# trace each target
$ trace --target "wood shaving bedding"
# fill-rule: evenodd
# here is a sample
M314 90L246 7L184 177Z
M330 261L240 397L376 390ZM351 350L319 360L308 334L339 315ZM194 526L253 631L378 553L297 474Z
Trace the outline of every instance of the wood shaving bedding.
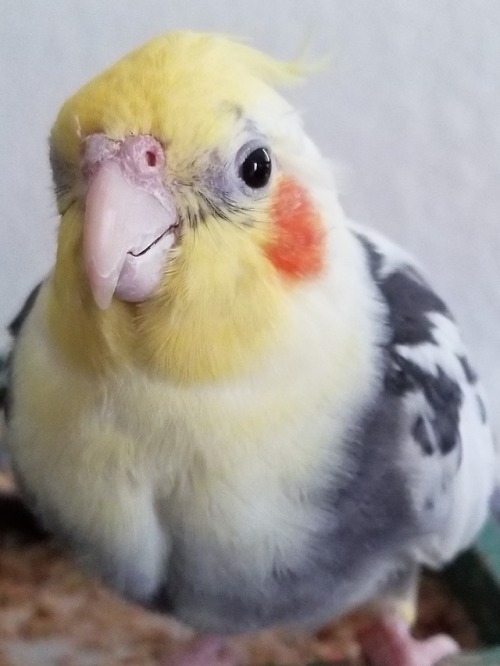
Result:
M0 555L0 666L116 666L120 664L134 666L155 666L168 655L180 651L193 635L191 631L170 618L151 613L123 601L80 571L50 543L29 546L4 548ZM343 621L331 623L312 636L302 636L283 631L268 631L256 635L230 639L230 646L245 665L267 666L271 664L300 665L319 660L330 661L346 659L350 665L360 664L357 644L353 637L353 630L359 618L353 615ZM420 589L419 612L416 635L424 636L440 631L447 631L458 640L463 647L474 647L478 645L477 635L460 604L451 597L443 583L434 578L424 578Z
M0 543L0 666L158 666L168 656L182 651L194 635L191 630L170 618L149 612L126 602L85 574L49 541L19 546L4 538ZM328 624L313 635L277 630L229 639L229 647L245 666L301 666L317 661L332 662L342 660L350 666L363 666L354 634L356 625L363 620L355 613L348 617ZM477 632L459 602L451 596L445 585L436 577L423 577L420 587L415 635L422 638L443 631L450 634L465 648L479 647ZM0 492L13 493L14 487L9 475L0 473Z

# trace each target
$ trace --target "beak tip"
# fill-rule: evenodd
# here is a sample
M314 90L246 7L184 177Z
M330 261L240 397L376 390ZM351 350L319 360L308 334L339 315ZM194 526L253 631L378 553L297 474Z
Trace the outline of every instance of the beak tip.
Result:
M91 291L93 298L94 303L95 303L100 311L104 311L110 308L113 297L113 291L109 289L105 288L101 285L91 285Z
M102 300L100 301L96 299L96 305L98 306L99 310L104 312L105 311L110 307L112 299L110 298L105 300L107 301Z

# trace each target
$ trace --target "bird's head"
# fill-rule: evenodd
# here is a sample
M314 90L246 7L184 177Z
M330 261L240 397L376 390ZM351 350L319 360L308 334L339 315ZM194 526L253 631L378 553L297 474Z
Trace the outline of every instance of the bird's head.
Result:
M51 159L61 222L51 310L54 324L70 347L75 345L75 320L62 324L61 313L78 306L82 318L81 331L100 330L102 353L121 353L137 358L162 373L188 381L231 374L267 344L286 317L286 294L305 281L315 280L325 271L327 230L321 194L329 180L324 162L303 132L297 115L274 89L276 85L293 81L298 75L297 66L279 62L239 43L214 35L173 32L132 53L78 91L62 108L51 133Z

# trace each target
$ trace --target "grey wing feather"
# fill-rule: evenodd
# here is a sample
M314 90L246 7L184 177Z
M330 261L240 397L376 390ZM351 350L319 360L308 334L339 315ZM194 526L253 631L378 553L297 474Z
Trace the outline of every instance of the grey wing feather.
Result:
M37 518L26 505L21 497L9 491L1 491L0 496L0 545L15 543L21 544L41 541L47 539L49 535L41 526ZM11 399L9 388L11 350L5 356L0 359L0 410L7 421ZM14 340L18 336L23 325L36 300L41 284L38 284L29 295L20 311L9 325L8 330ZM9 470L10 464L8 456L3 446L0 438L0 470Z
M355 232L365 251L372 277L387 308L387 321L390 332L386 350L387 361L384 382L384 392L402 401L404 422L401 459L413 505L414 514L421 531L413 547L413 555L420 561L432 566L441 564L469 545L484 521L489 509L489 503L498 478L499 463L490 430L484 396L476 374L469 361L457 327L446 305L430 287L409 255L373 232L356 227Z
M7 355L0 357L0 411L4 411L7 398L8 372L8 364Z
M42 284L40 281L32 290L26 299L21 309L8 326L8 330L14 341L13 348L15 345L15 340L18 336L26 319L31 311L35 303ZM10 381L9 377L10 373L11 357L14 349L11 349L6 358L2 359L2 364L0 378L0 410L4 412L6 420L9 415L11 397L9 387Z

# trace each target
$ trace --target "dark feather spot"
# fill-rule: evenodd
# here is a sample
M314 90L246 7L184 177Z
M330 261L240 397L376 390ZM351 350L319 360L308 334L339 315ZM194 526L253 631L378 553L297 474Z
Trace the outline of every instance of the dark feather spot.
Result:
M435 499L432 497L430 497L425 500L424 505L424 509L429 512L433 512L435 508Z
M20 311L8 326L9 333L15 338L18 336L26 319L31 311L34 305L42 283L39 283L31 292L27 298ZM12 351L6 361L7 377L7 382L6 386L2 388L0 396L0 406L4 411L6 420L8 420L12 404L12 396L10 388L11 357Z
M466 378L469 384L473 384L477 382L478 378L476 373L465 356L462 355L457 357L461 365L464 372Z
M414 438L420 446L422 451L426 455L430 455L434 452L434 448L428 432L428 426L425 420L422 415L419 415L415 421L412 428L412 434Z
M376 282L378 282L382 265L382 256L380 252L378 252L374 245L364 236L361 234L357 234L357 238L361 243L365 251L367 257L370 270L371 273Z
M373 277L389 307L389 323L393 334L392 345L416 345L426 342L436 343L433 337L433 325L427 315L431 313L438 313L452 319L450 314L444 303L432 290L418 273L410 266L401 266L386 276L382 274L383 262L383 257L366 237L359 234L358 238L365 250L369 266Z
M415 278L411 273L404 270L397 270L379 283L380 290L390 306L389 315L390 324L393 331L393 344L400 345L416 345L426 342L434 342L433 333L433 325L427 316L430 313L435 312L449 316L443 303L426 285Z
M481 422L484 424L488 423L487 422L487 412L485 404L480 395L476 395L477 406Z
M386 392L401 397L410 392L421 392L434 413L427 419L418 416L411 431L425 454L433 452L432 439L434 439L440 452L445 455L460 444L459 429L459 411L463 398L460 386L438 366L436 374L428 372L415 362L407 359L395 350L401 346L408 348L423 344L436 344L433 334L434 326L428 315L432 313L439 313L452 321L451 315L443 302L411 266L403 266L383 276L383 256L366 237L359 233L358 237L364 248L372 275L388 307L388 322L393 336L386 346L388 357L388 367L384 380ZM465 372L470 378L475 375L465 359L460 359ZM434 437L429 433L429 427Z
M15 317L9 325L8 330L13 337L17 337L21 329L35 302L39 292L42 283L39 283L31 292L27 298L19 313Z
M385 383L389 390L397 389L396 395L401 395L400 389L403 385L403 394L409 390L421 390L426 400L434 412L434 416L429 421L434 433L439 450L443 454L447 454L460 443L459 432L459 412L462 401L462 392L458 384L452 379L438 366L436 375L429 373L415 363L394 352L392 357L398 376L404 373L405 382L398 386L393 382ZM391 373L394 374L394 367Z
M48 147L50 148L49 155L55 193L57 198L60 198L70 192L76 178L75 167L61 157L61 156L56 150L51 140Z

